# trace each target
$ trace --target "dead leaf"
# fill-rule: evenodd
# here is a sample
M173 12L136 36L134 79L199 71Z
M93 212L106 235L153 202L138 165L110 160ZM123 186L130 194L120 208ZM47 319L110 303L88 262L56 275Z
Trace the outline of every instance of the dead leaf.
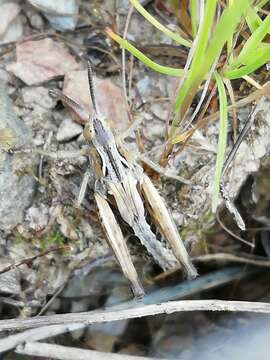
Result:
M97 99L97 103L103 114L107 117L112 128L121 129L125 129L129 123L126 110L124 98L120 88L112 83L111 80L95 78ZM93 109L90 99L88 82L87 71L83 70L84 71L73 71L66 74L64 82L64 89L63 91L65 95L71 98L87 110L86 114L92 113ZM84 123L88 120L88 116L84 119Z
M29 86L47 81L57 76L63 75L70 71L79 69L78 63L60 43L56 42L49 38L37 41L29 41L17 44L16 48L17 62L7 66L7 70L12 72Z

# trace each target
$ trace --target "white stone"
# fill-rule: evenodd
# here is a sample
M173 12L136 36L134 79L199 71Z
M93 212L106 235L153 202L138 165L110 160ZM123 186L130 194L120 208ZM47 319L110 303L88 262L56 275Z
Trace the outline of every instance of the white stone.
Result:
M61 123L56 136L57 140L57 141L62 142L67 141L81 134L83 130L82 126L72 121L71 119L67 118L65 119L64 119L62 123Z

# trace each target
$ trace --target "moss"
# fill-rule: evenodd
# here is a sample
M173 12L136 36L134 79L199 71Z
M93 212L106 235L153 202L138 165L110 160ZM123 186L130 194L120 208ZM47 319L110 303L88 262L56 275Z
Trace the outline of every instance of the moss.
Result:
M63 235L61 234L59 230L53 230L48 234L44 236L44 237L40 239L40 246L42 250L43 251L44 251L53 246L63 246L65 243L65 239Z
M26 239L17 231L15 233L15 243L18 244L24 243Z

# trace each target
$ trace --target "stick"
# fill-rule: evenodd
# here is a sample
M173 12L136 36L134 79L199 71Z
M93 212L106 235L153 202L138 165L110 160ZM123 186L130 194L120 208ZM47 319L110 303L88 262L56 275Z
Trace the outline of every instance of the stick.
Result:
M41 257L45 256L53 252L65 250L70 250L70 246L64 245L66 246L63 246L53 247L45 251L33 256L27 258L21 259L23 260L16 262L18 263L11 264L7 266L2 269L0 269L0 274L2 274L22 265L31 263L38 258Z
M250 257L242 256L226 253L217 253L215 254L208 254L199 256L192 258L193 261L204 262L216 261L223 262L232 262L248 264L263 267L270 267L270 260L261 257Z
M243 312L250 312L270 314L270 303L257 302L235 301L213 300L184 300L180 301L172 301L159 304L147 305L140 304L134 307L121 309L120 306L115 310L100 310L78 313L72 313L51 315L26 319L22 319L0 320L0 331L11 330L20 330L49 325L76 323L82 323L85 325L89 325L94 323L98 323L150 316L161 314L171 314L175 312L183 311L187 312L194 311L220 311ZM6 341L6 339L0 340L0 349Z
M8 336L0 340L0 353L8 351L13 349L19 345L28 341L36 341L52 337L68 332L77 330L82 328L86 325L82 324L75 323L77 324L60 325L48 326L41 327L37 329L31 329L18 334Z
M16 353L21 354L32 356L43 357L62 360L119 360L157 360L157 358L153 358L141 356L133 356L124 354L108 353L101 352L97 351L64 346L60 345L43 343L35 342L28 342L24 344L17 347Z

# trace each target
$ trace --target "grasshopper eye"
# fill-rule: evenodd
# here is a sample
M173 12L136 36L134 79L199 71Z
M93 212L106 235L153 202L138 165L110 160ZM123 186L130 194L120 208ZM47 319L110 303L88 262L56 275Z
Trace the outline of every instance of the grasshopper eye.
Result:
M85 126L83 131L83 135L86 141L88 142L92 140L94 135L93 132L93 128L89 126L91 125L88 124L86 125Z

